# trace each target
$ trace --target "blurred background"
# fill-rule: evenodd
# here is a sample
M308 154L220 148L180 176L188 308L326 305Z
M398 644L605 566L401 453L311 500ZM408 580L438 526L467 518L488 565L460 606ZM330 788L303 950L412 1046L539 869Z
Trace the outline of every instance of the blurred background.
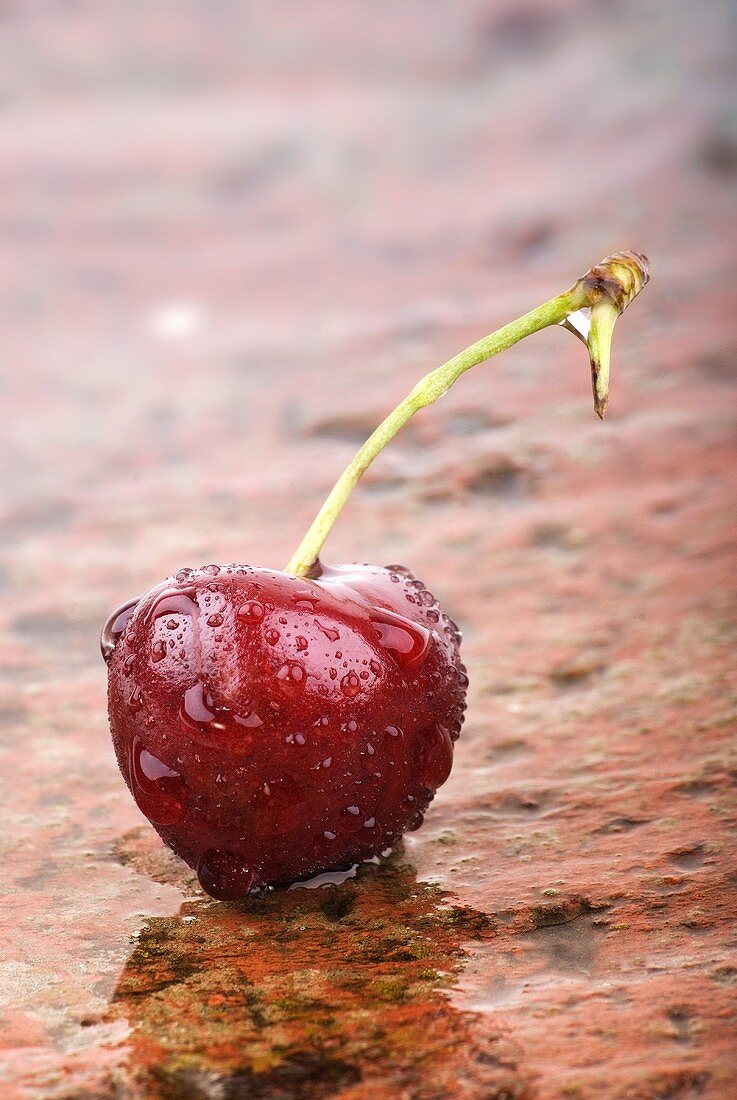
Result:
M644 912L666 879L702 865L673 864L673 852L710 851L704 897L681 885L667 904L708 913L735 888L716 852L727 843L730 754L737 705L729 685L734 639L736 99L734 7L720 0L436 0L250 3L245 0L5 0L0 11L0 703L6 896L0 928L9 959L3 1011L13 1025L0 1081L24 1096L78 1096L121 1084L128 1031L106 1008L143 918L174 915L195 887L170 868L123 788L108 743L98 630L111 608L185 565L235 561L282 567L352 451L421 375L475 339L561 290L610 251L631 247L650 254L654 281L616 326L610 416L595 420L584 349L564 332L546 331L465 377L439 406L420 415L370 471L328 543L326 560L404 561L423 576L464 627L473 695L456 771L410 848L415 868L482 912L520 911L563 889L611 904L611 867L630 893L633 943L608 950L630 960L628 1058L589 1037L613 1090L580 1064L564 1036L596 1015L587 983L610 973L589 954L525 972L525 996L488 955L475 957L457 1003L488 1023L502 1001L527 1074L556 1063L558 1078L586 1096L643 1096L652 1066L724 1085L730 1024L704 969L726 950L727 924L707 923L700 943L675 941L656 965L704 1011L699 1037L675 1048L669 1030L639 1037L635 1021L662 1012L644 977L655 964ZM558 1004L559 1024L535 1023L534 1005ZM458 825L464 846L436 842ZM635 845L617 820L640 822ZM706 783L692 799L678 793L686 783Z

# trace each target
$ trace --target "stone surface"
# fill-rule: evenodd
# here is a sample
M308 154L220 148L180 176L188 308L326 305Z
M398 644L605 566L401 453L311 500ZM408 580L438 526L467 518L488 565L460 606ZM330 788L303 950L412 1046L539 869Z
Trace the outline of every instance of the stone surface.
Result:
M736 1097L735 616L735 312L733 262L737 157L727 4L576 2L367 5L187 3L74 3L6 4L0 23L3 400L0 669L3 895L0 911L0 1093L10 1098L440 1097L628 1100ZM594 419L582 348L564 332L546 332L467 376L439 406L419 416L369 474L327 547L329 560L404 561L428 582L464 629L472 696L455 769L418 831L381 866L370 865L342 886L276 892L238 907L211 902L140 817L117 773L107 731L98 629L111 607L183 565L239 560L279 567L286 559L352 448L419 375L473 339L564 287L605 253L626 246L650 253L655 279L617 327L610 417Z

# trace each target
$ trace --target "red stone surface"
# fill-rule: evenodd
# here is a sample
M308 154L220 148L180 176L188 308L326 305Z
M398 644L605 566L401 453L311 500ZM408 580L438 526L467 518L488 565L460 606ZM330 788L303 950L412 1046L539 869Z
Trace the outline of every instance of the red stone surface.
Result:
M308 4L61 4L6 4L1 19L0 191L2 364L0 682L3 882L0 912L0 1094L9 1098L196 1097L645 1099L737 1096L735 994L735 499L734 183L737 164L727 4L620 3ZM463 626L472 691L455 768L417 833L388 861L338 888L274 893L238 908L209 901L141 818L119 778L109 741L97 630L112 606L183 565L238 560L280 567L358 440L422 373L476 337L564 287L608 251L639 247L652 257L654 280L617 326L611 414L595 421L581 346L564 332L546 332L467 376L439 406L421 415L377 464L328 545L329 560L406 561Z

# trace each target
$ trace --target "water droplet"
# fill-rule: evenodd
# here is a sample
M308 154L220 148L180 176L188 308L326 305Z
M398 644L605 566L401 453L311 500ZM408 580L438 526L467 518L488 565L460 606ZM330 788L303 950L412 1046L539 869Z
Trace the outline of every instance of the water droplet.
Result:
M402 734L402 731L397 727L393 725L388 725L385 729L384 733L393 739L399 738Z
M187 583L191 580L194 570L188 567L184 567L176 573L175 579L181 584Z
M297 661L288 661L280 667L276 675L277 683L284 694L293 697L301 692L304 687L306 676L305 670L302 664Z
M445 782L451 771L453 760L453 745L449 731L443 726L438 723L423 729L419 735L418 756L418 772L421 782L433 792Z
M157 595L148 609L145 616L145 621L149 622L154 618L159 618L165 615L184 615L196 619L199 614L199 608L194 598L195 590L191 588L185 591L169 590L163 591Z
M370 620L382 647L388 651L398 663L408 669L416 669L421 665L428 653L432 639L432 634L428 629L401 616L382 608L375 608L370 616Z
M264 637L268 644L274 645L279 640L280 636L279 631L273 628L271 628L266 631Z
M375 675L379 675L381 671L381 666L379 662L374 659L372 659L369 664L370 669Z
M350 698L354 698L361 692L361 683L355 672L351 671L342 677L340 684L342 693Z
M181 821L185 815L186 787L179 773L166 765L159 759L144 748L139 738L135 737L132 744L129 761L130 779L131 788L137 805L150 821L159 825L172 825Z
M412 819L407 827L407 831L415 831L419 829L422 825L424 821L424 815L421 813L417 813Z
M308 647L308 643L307 639L303 636L297 636L295 640L297 649L304 652Z
M134 687L129 696L127 702L129 709L135 713L142 709L145 705L142 693L138 687Z
M235 723L246 728L257 728L263 725L263 721L257 713L253 710L244 715L234 715L234 719Z
M125 659L123 663L123 671L125 676L129 676L132 675L136 660L135 654L129 654Z
M217 627L223 624L223 616L218 613L214 613L208 617L207 621L207 625L211 627Z
M100 638L100 646L103 659L109 664L116 645L121 636L125 633L128 623L139 601L137 598L128 601L116 609L108 618L103 627Z
M372 828L376 825L376 821L374 817L371 817L364 821L364 828Z
M310 611L314 611L314 606L320 602L320 596L316 594L312 588L304 586L294 592L293 601L298 608Z
M185 691L180 710L180 719L184 727L198 734L205 734L209 742L215 737L225 737L229 740L240 740L241 745L248 743L246 734L242 731L260 727L264 722L253 709L242 715L225 706L216 705L214 699L202 682L199 681Z
M214 710L209 709L207 705L204 685L199 681L185 691L182 706L182 713L183 717L198 726L209 725L215 717Z
M360 811L359 807L355 805L350 806L346 807L347 812L355 816L359 815Z
M334 832L330 831L325 831L323 834L324 837L329 840L333 840L336 839L336 835Z
M167 656L167 646L165 641L160 639L154 642L152 649L152 660L155 664L159 662Z
M429 609L426 613L427 620L433 623L437 623L439 620L439 612L434 609Z
M356 878L360 864L354 864L349 866L345 865L341 868L319 873L306 879L298 880L290 884L288 892L300 889L317 889L327 886L339 886L349 879ZM328 839L336 834L324 833ZM365 862L379 862L375 860L368 860Z
M315 619L315 623L323 634L327 637L329 641L334 642L338 641L340 637L340 633L336 628L326 625L319 619Z
M201 886L206 893L219 900L239 900L248 894L256 882L256 874L239 854L225 849L208 849L200 858L197 865L197 875Z
M215 564L211 564L203 567L203 572L207 573L214 576L220 573L220 566Z
M265 610L263 604L256 600L252 600L245 603L239 607L237 614L238 618L249 624L254 624L259 622L264 618Z

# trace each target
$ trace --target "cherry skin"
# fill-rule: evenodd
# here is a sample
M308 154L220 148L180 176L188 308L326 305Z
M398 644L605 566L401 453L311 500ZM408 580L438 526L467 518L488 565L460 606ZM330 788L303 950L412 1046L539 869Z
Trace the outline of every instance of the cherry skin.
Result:
M109 667L109 717L119 767L137 803L166 843L197 872L203 889L216 898L236 900L257 886L285 882L372 857L391 846L404 831L417 827L437 788L447 779L464 714L467 677L459 655L460 634L425 586L403 567L347 566L320 569L313 580L250 566L208 566L197 570L185 569L111 615L102 634L102 650Z

